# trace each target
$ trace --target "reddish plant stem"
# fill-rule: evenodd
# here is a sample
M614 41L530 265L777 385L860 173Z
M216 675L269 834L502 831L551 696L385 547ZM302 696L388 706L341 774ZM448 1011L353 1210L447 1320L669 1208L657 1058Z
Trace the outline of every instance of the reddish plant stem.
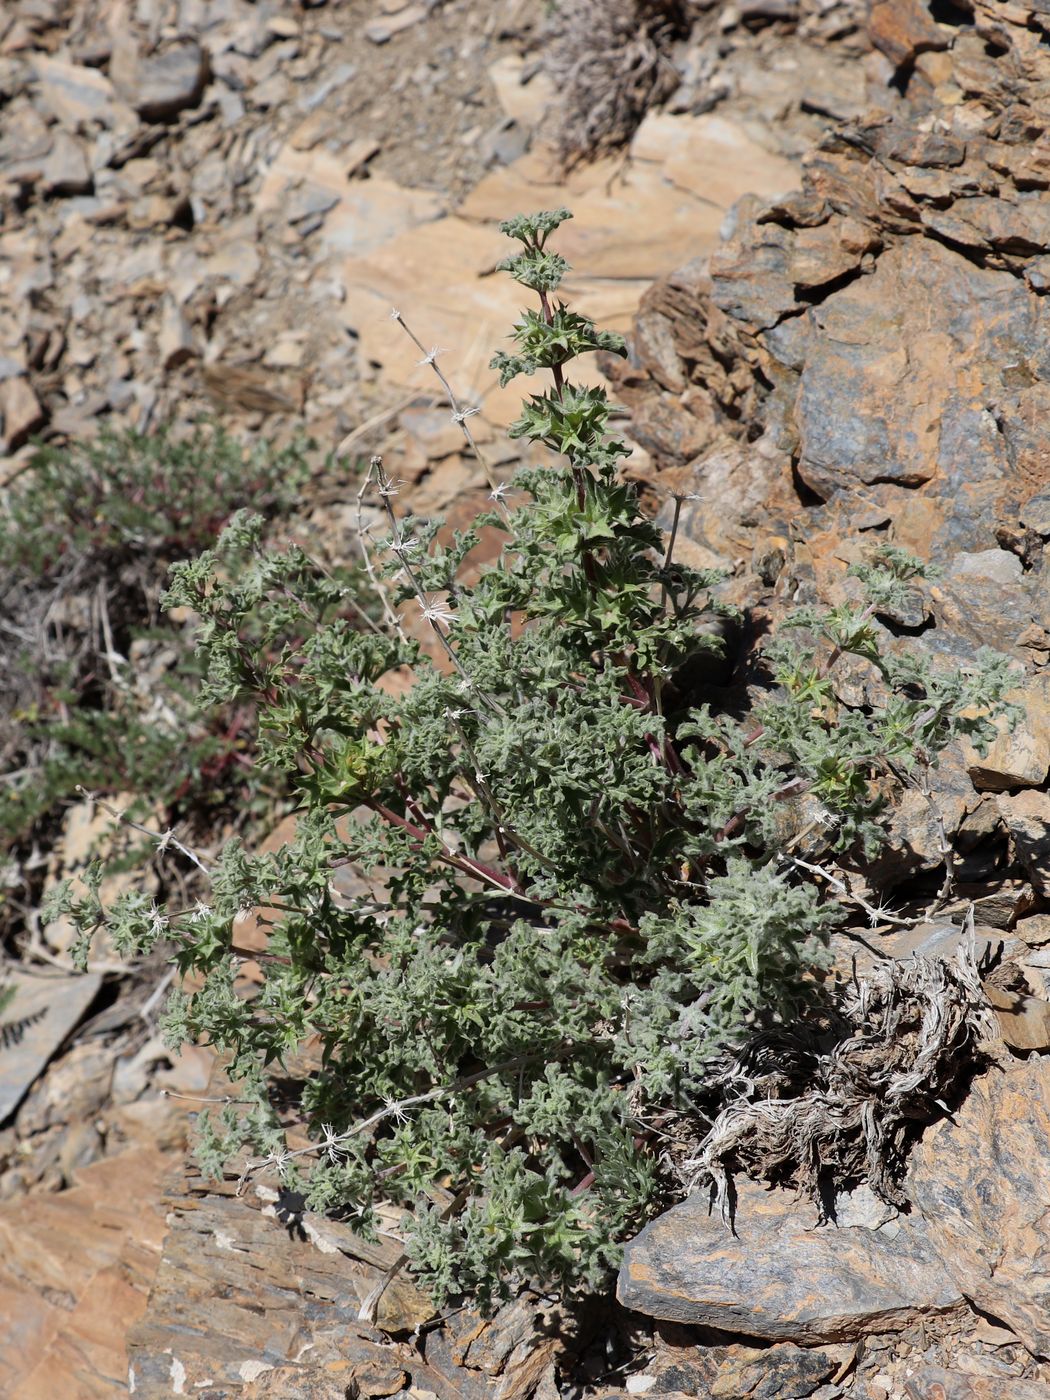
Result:
M494 884L513 894L521 894L522 890L513 878L484 864L445 850L442 856L443 861L467 874ZM373 798L367 804L386 821L404 830L422 846L428 836L436 835L431 825L422 827L401 816Z
M588 1171L580 1181L570 1192L570 1196L573 1197L580 1195L587 1190L593 1185L595 1178L595 1173L593 1169Z
M786 783L772 795L772 800L779 801L791 796L805 792L811 785L807 779L795 778ZM722 841L739 828L747 814L747 808L735 813L715 837L716 841Z
M645 734L645 739L653 756L663 763L672 774L679 777L685 775L686 769L666 734L660 741L653 733ZM641 681L629 668L626 672L627 682L634 692L636 701L640 708L654 709L653 697L649 684Z

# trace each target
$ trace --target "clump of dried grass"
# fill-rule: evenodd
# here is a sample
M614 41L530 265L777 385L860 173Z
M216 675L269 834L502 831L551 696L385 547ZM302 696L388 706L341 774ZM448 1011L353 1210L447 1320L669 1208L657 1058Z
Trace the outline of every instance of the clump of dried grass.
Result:
M726 1061L720 1081L724 1106L694 1156L682 1165L688 1185L710 1184L726 1223L732 1215L732 1172L737 1169L752 1178L793 1185L823 1208L823 1191L829 1179L837 1186L864 1181L883 1199L899 1207L907 1203L901 1184L916 1126L930 1121L974 1071L981 1059L979 1045L999 1034L970 951L964 944L953 961L915 956L905 960L887 959L854 986L841 1008L841 1020L819 1042L786 1029L769 1034Z
M560 0L544 28L544 66L561 98L550 120L549 135L565 170L580 162L620 148L627 143L649 108L671 95L680 79L669 57L670 44L689 32L686 0Z

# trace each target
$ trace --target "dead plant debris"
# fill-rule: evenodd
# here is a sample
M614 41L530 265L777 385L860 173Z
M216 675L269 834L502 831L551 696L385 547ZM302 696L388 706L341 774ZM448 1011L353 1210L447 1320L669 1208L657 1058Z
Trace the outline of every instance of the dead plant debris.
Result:
M542 60L557 92L564 94L551 118L549 134L564 170L582 162L625 146L650 107L668 97L681 79L670 59L671 44L689 33L689 21L683 0L564 0L547 22Z
M738 1169L751 1178L795 1186L825 1210L822 1187L866 1182L879 1197L900 1208L908 1203L901 1184L916 1125L932 1120L970 1079L982 1060L981 1044L1000 1036L993 1013L983 992L972 949L962 944L954 961L916 956L882 962L845 992L839 1023L820 1037L789 1027L773 1030L728 1058L719 1077L722 1108L695 1154L680 1168L693 1188L709 1182L724 1220L732 1222L732 1173Z

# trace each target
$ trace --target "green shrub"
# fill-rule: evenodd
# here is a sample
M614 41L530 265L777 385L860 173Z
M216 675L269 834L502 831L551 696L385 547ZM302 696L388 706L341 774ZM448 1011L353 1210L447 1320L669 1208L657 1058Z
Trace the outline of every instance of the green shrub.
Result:
M194 555L211 544L234 510L246 504L265 515L292 505L307 474L302 442L277 451L260 446L250 451L222 430L200 428L182 437L166 426L153 433L103 431L96 440L60 448L42 446L7 497L0 520L0 558L8 575L44 582L74 563L91 583L112 568L133 560L151 564L158 581L169 562Z
M208 906L160 912L134 894L107 915L94 899L66 900L87 938L105 917L120 947L173 939L178 968L204 976L200 991L173 996L166 1023L173 1044L204 1038L226 1052L256 1109L205 1122L200 1158L213 1171L241 1144L256 1148L318 1207L352 1214L371 1227L381 1202L403 1207L405 1248L419 1280L440 1300L463 1294L485 1307L530 1279L567 1290L604 1285L624 1240L673 1192L664 1127L702 1104L711 1057L759 1022L792 1014L841 910L792 860L783 814L804 798L818 816L806 852L873 853L882 837L876 779L926 759L961 731L987 735L987 721L961 719L964 704L994 705L1008 683L1000 661L972 675L935 676L879 653L872 610L901 591L918 566L892 550L863 568L873 606L801 618L796 643L773 648L767 698L743 721L694 702L685 679L715 660L718 575L683 568L616 468L626 449L609 431L610 406L602 389L570 385L564 372L580 352L624 346L554 300L566 264L545 246L566 210L505 224L522 248L504 267L540 300L514 330L515 352L495 359L505 381L543 366L553 387L530 395L512 432L545 444L565 461L518 476L512 506L502 484L478 526L441 543L436 524L397 518L396 489L374 458L371 478L389 517L389 538L376 568L406 620L431 638L429 651L393 626L358 632L338 617L338 587L302 553L266 551L257 517L234 519L214 551L176 567L169 602L197 612L210 702L258 704L260 760L289 776L302 802L295 842L265 856L229 843L213 873ZM267 1098L266 1071L311 1038L321 1061L302 1086L301 1107L315 1145L290 1154ZM263 985L247 999L235 991L234 916L256 905L273 921ZM892 693L882 710L849 712L836 700L829 675L844 650L870 658ZM465 584L462 568L485 525L504 532L502 557ZM377 890L343 898L332 885L333 868L349 861L363 870ZM247 620L272 643L267 654L242 642ZM401 665L414 672L407 694L383 682Z
M161 622L159 603L171 562L196 555L246 502L265 516L291 508L306 477L306 444L248 450L220 429L200 428L181 436L166 428L151 434L103 432L96 441L60 448L42 447L0 501L0 611L9 621L0 654L0 850L24 841L83 787L103 793L142 794L145 809L176 802L186 809L249 798L258 784L249 764L255 717L245 709L203 714L195 703L202 673L186 630Z

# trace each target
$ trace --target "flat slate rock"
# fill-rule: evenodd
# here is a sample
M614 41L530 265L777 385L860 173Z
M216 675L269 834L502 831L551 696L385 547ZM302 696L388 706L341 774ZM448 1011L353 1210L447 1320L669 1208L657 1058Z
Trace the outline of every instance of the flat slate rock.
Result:
M137 1400L166 1400L173 1395L205 1394L212 1400L319 1400L429 1394L449 1400L528 1400L542 1376L550 1370L559 1345L557 1330L539 1299L518 1298L488 1320L464 1309L426 1333L425 1346L410 1342L410 1333L435 1316L432 1305L403 1274L395 1275L382 1295L375 1328L360 1320L360 1308L400 1256L400 1246L386 1235L367 1242L346 1224L295 1209L295 1196L258 1183L239 1198L231 1182L207 1184L192 1176L179 1184L167 1201L169 1227L147 1308L128 1332L129 1385Z
M685 1332L681 1343L668 1346L666 1336L657 1334L656 1349L643 1372L633 1374L630 1393L657 1396L664 1400L676 1395L731 1400L805 1400L839 1369L851 1350L848 1346L804 1349L788 1342L755 1348L737 1344L725 1346L695 1345ZM593 1400L624 1400L623 1390L612 1389Z
M340 1226L331 1221L315 1228L312 1216L286 1226L259 1206L259 1197L195 1193L192 1189L171 1199L170 1227L146 1315L128 1332L129 1375L137 1397L162 1397L209 1387L216 1397L240 1393L246 1385L266 1382L258 1394L276 1393L267 1389L277 1372L285 1395L310 1394L309 1385L320 1377L331 1387L350 1384L355 1366L371 1363L376 1355L398 1360L403 1349L387 1347L382 1335L358 1321L359 1305L381 1273L343 1255Z
M146 59L131 58L124 76L124 95L135 110L144 120L152 122L169 121L184 109L196 107L199 103L209 76L208 58L205 50L194 40L179 41Z
M786 1192L739 1181L735 1236L697 1195L653 1222L627 1249L618 1285L623 1305L659 1319L707 1326L761 1338L807 1344L853 1339L866 1334L892 1330L920 1318L961 1311L967 1301L1008 1326L1036 1359L1050 1359L1050 1237L1046 1224L1050 1185L1050 1061L1044 1058L998 1064L977 1079L954 1115L931 1126L915 1150L905 1188L914 1213L888 1222L815 1228L815 1209Z
M160 1257L166 1222L158 1200L173 1160L165 1151L137 1147L76 1170L74 1186L59 1192L35 1193L0 1205L0 1391L5 1400L108 1400L127 1391L125 1332L143 1314Z
M960 1290L937 1255L927 1225L919 1218L899 1218L874 1229L859 1225L816 1227L816 1209L786 1190L770 1190L743 1180L739 1181L734 1236L699 1193L651 1223L627 1248L617 1291L623 1305L655 1318L704 1326L763 1339L811 1344L849 1340L904 1325L923 1316L952 1313L965 1307Z
M720 1360L710 1387L711 1395L720 1400L782 1400L788 1396L801 1400L809 1396L839 1368L836 1360L823 1351L784 1343L761 1349L738 1347L711 1350Z
M14 988L14 996L0 1014L0 1034L3 1053L0 1057L0 1125L10 1117L32 1084L72 1030L83 1017L99 989L102 978L97 974L70 975L29 975L20 971L10 974L4 985ZM4 1027L10 1028L5 1036Z

